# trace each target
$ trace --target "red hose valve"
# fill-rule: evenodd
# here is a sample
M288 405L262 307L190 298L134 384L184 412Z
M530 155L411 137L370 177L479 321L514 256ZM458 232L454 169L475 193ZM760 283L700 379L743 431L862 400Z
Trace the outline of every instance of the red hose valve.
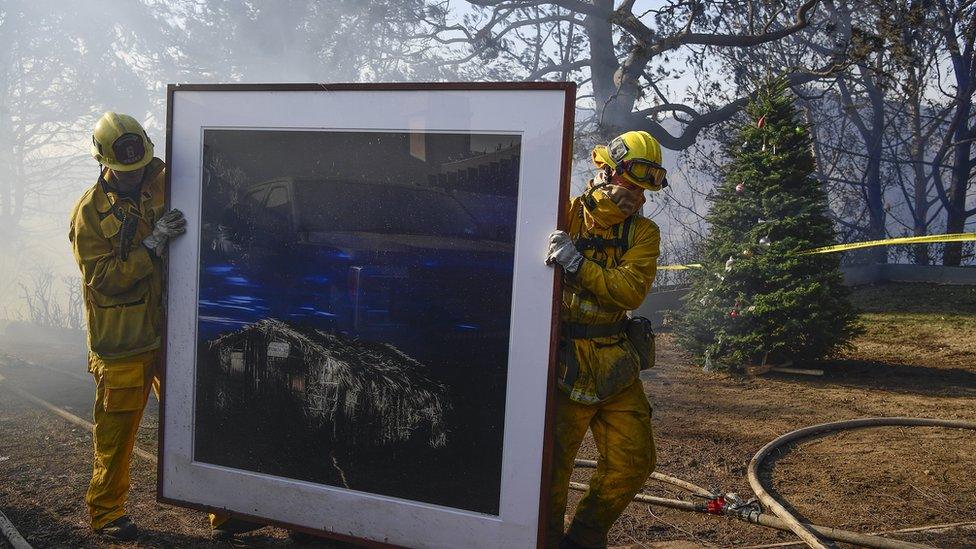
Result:
M712 514L718 514L716 515L724 514L727 504L726 500L724 496L718 496L714 498L707 501L706 506L706 512Z

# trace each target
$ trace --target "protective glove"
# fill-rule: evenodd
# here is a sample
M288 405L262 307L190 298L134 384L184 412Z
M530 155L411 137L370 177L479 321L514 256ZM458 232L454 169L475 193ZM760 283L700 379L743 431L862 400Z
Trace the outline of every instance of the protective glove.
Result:
M142 244L155 254L158 257L162 257L167 242L170 239L183 234L186 232L186 221L183 213L177 209L173 209L162 215L155 225L152 233L143 239Z
M557 230L552 233L549 237L549 244L548 253L546 259L546 264L551 266L554 262L560 264L566 272L573 273L577 272L584 259L582 255L576 248L571 238L565 231Z

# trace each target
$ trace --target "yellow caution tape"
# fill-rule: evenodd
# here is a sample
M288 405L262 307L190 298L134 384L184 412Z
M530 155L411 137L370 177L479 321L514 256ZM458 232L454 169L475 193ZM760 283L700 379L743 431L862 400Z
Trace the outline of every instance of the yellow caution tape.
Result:
M948 234L920 236L914 237L904 237L849 243L816 248L802 252L798 255L805 255L837 252L879 246L949 242L976 241L976 233L954 233ZM685 265L670 265L658 266L658 270L685 270L693 268L701 268L702 264L689 264Z
M919 244L941 242L951 242L976 241L976 233L956 233L952 234L933 235L912 237L905 237L849 243L817 248L800 253L800 255L827 253L879 246L911 244Z

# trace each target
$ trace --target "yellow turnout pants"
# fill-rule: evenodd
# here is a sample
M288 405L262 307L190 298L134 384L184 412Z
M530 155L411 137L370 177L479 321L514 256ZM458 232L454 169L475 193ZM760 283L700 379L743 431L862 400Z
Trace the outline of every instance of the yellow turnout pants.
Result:
M651 409L641 382L637 380L619 394L601 403L588 405L575 402L560 390L556 390L555 437L553 452L553 469L547 543L548 547L557 547L562 537L570 477L573 471L575 457L588 428L592 430L599 456L597 467L590 481L590 487L579 504L567 536L583 547L606 548L608 531L654 469L656 458L651 419Z
M130 462L137 432L151 388L159 399L159 352L155 350L123 359L105 360L89 353L89 370L95 379L96 389L93 413L94 427L93 435L94 453L92 478L86 496L92 529L97 529L124 515L129 486Z

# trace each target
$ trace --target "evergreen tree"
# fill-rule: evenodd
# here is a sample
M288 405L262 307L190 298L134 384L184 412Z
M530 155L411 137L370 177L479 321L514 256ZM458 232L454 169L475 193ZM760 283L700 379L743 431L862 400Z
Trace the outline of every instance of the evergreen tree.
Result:
M793 99L784 80L774 80L763 85L745 111L747 120L738 133L724 148L730 163L724 167L724 182L716 187L707 219L711 230L703 245L702 267L693 274L693 284L677 327L678 342L707 367L738 369L748 364L793 362L807 363L826 358L847 345L861 330L841 277L838 254L802 254L809 249L835 244L835 233L828 215L827 197L812 174L814 166L809 129L799 122Z

